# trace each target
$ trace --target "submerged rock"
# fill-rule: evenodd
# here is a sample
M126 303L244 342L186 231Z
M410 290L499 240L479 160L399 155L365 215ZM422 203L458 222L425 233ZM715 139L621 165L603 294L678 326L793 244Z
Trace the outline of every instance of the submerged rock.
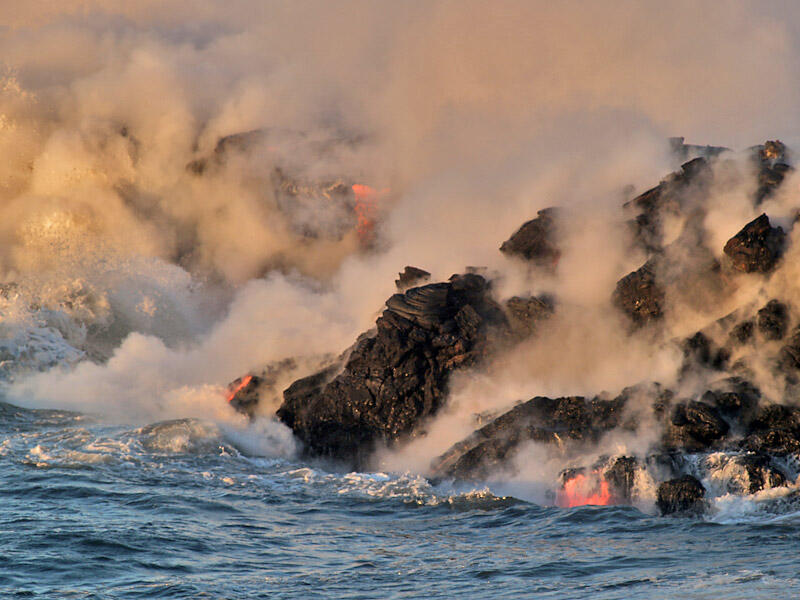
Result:
M657 491L657 499L656 504L662 515L667 515L682 512L696 513L704 511L705 505L704 501L705 493L705 488L696 478L690 475L686 475L680 478L667 481L660 484Z
M767 273L773 269L782 254L785 237L782 227L771 227L769 219L764 213L749 223L726 243L723 252L730 258L733 269L748 273L754 272Z
M635 325L640 326L652 321L662 318L663 314L665 298L664 292L656 281L653 262L649 261L640 268L619 280L612 297L612 302L629 317Z
M507 255L516 256L541 266L554 267L560 256L560 251L555 242L556 230L559 210L551 207L538 211L537 217L525 223L507 240L500 246L500 251Z
M478 274L455 275L447 283L437 283L410 289L404 294L396 294L387 301L387 308L378 320L376 334L369 336L361 336L340 373L322 372L294 383L284 394L284 401L277 413L279 419L292 429L310 454L334 457L360 464L378 443L391 444L411 434L424 419L435 414L444 403L449 375L456 369L475 364L485 356L489 347L488 330L491 325L504 325L505 319L499 307L489 296L489 283Z

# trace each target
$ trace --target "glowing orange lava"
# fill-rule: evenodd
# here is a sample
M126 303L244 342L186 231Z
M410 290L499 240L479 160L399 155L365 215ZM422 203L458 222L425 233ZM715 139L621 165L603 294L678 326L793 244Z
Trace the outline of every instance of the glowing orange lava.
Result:
M357 218L357 225L356 230L359 238L363 244L367 244L372 241L374 234L375 219L376 215L379 197L387 193L388 189L378 191L367 185L359 184L355 184L351 186L355 196L355 210Z
M246 375L241 381L232 391L227 398L227 402L229 403L233 400L237 393L247 386L253 379L253 375Z
M572 478L565 482L563 489L557 493L556 503L559 507L566 508L588 505L597 505L604 506L612 504L612 499L608 483L601 476L596 486L585 474L577 474Z

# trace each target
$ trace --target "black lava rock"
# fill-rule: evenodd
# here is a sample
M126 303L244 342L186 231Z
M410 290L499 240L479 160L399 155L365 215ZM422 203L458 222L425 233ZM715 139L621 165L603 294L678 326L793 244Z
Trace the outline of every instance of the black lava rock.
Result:
M766 199L773 195L780 186L789 172L794 170L787 162L787 148L781 141L774 141L767 141L764 145L755 147L754 159L757 165L757 175L758 185L754 199L756 205L760 204Z
M742 483L745 489L739 489L740 482L730 482L729 493L739 493L752 494L768 488L780 487L786 484L786 477L773 463L769 456L761 454L744 454L731 457L730 462L740 467L746 475L746 480Z
M296 361L290 358L275 362L268 365L258 374L251 373L235 380L228 385L228 392L227 401L235 410L253 419L257 414L261 398L267 395L276 396L280 389L276 389L280 378L298 367Z
M410 289L404 294L396 294L387 301L387 308L377 322L377 334L370 336L361 336L340 373L324 372L296 382L284 392L284 401L277 413L279 419L293 430L309 454L327 456L351 461L354 465L361 465L377 442L391 444L411 434L424 419L435 414L445 402L448 377L455 369L477 363L488 351L487 328L491 325L503 325L505 321L502 311L489 297L489 283L478 274L455 275L446 283L438 283Z
M759 389L749 382L739 377L730 377L715 384L713 388L704 393L702 397L703 402L715 406L722 416L739 425L747 428L755 415L761 395Z
M789 311L787 305L775 299L768 302L763 308L758 311L757 318L757 324L759 332L768 340L781 340L786 334L789 323Z
M800 325L793 331L786 343L781 349L779 355L779 361L782 368L786 371L790 373L800 369Z
M735 346L739 346L747 343L753 339L755 328L755 322L752 320L746 320L739 323L732 328L729 335L730 343Z
M629 316L635 325L640 326L652 321L662 318L665 299L665 293L656 281L653 263L649 261L639 269L629 274L618 281L611 302Z
M742 447L748 450L763 454L783 455L792 453L800 452L800 408L791 406L777 405L768 405L760 408L757 414L751 423L746 437L742 443Z
M682 346L684 357L683 365L681 371L685 373L697 366L717 370L723 370L727 364L729 357L728 349L720 348L702 332L696 332L694 335L684 340Z
M603 478L608 482L610 491L615 503L625 503L631 500L635 479L635 475L638 464L634 457L625 456L621 456L614 459L608 467L603 472Z
M696 401L685 402L674 406L664 434L663 442L665 447L671 449L683 449L689 451L698 451L707 449L724 437L729 430L729 425L721 416L715 407Z
M663 236L662 219L666 214L681 215L688 199L705 186L711 178L711 170L709 160L701 155L681 165L681 169L669 175L655 187L646 191L623 205L628 211L637 211L637 215L629 224L634 234L634 240L643 248L649 252L657 252L663 247Z
M557 222L559 211L552 207L538 211L537 217L525 223L507 240L500 246L500 251L511 256L517 256L541 266L554 268L561 254L555 242Z
M568 443L589 443L597 441L601 434L619 425L624 404L624 399L605 400L598 398L569 397L557 398L537 397L517 406L476 431L463 441L456 444L433 462L432 471L435 476L463 479L479 479L507 466L521 444L532 441L560 445Z
M430 280L431 274L425 270L412 266L406 266L403 271L398 274L398 278L395 282L397 289L402 292L410 288L421 284Z
M549 318L554 313L554 301L547 296L522 298L524 297L515 296L505 301L504 306L512 335L520 339L528 337L535 332L539 324Z
M705 489L697 479L688 474L680 478L667 481L660 484L657 491L657 499L656 504L662 515L667 515L682 512L698 513L703 511L704 506Z
M772 270L782 254L785 237L782 227L771 227L769 219L764 213L749 223L725 244L724 253L730 258L733 268L739 271L748 273L755 272L766 273Z

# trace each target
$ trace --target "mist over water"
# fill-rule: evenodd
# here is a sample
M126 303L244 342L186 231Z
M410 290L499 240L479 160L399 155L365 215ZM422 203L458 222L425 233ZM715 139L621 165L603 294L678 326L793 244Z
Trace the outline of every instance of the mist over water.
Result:
M503 495L545 505L564 462L536 444L520 452L513 473L499 473L488 489L435 489L423 480L432 459L476 429L476 415L497 415L529 397L610 394L642 381L658 381L691 396L707 382L676 379L683 355L675 341L740 307L798 295L795 231L798 177L790 174L775 195L755 209L750 200L757 183L745 150L770 138L800 149L800 14L791 3L733 2L724 8L693 2L365 2L147 1L68 0L42 5L0 0L0 374L5 400L30 409L59 409L93 415L87 438L13 438L0 452L20 464L70 469L88 456L103 453L103 477L120 478L123 453L138 465L176 452L182 462L165 476L191 488L191 470L210 471L215 495L227 468L256 503L247 469L256 469L258 481L325 500L343 493L390 503L375 510L404 513L416 502L449 523L463 510L501 510L501 520L545 519L549 527L570 527L529 504L515 514ZM363 473L355 483L332 465L300 465L291 433L272 418L284 388L338 356L374 324L405 265L424 268L439 282L470 267L486 268L496 300L545 293L557 299L559 309L534 337L451 379L447 406L409 443L377 451L371 462L381 485ZM669 274L663 333L631 332L610 298L616 282L648 259L632 247L622 205L680 166L666 141L671 135L735 150L717 164L702 223L712 258L721 258L725 241L763 211L790 233L785 259L771 279L738 283L729 295L715 295ZM520 225L551 205L563 209L557 234L561 253L556 270L536 269L497 250ZM251 425L224 402L229 382L282 360L293 359ZM651 399L632 400L628 409L642 426L635 435L615 433L603 438L591 455L643 454L660 433L637 412ZM154 449L130 432L154 422L192 417L210 427ZM724 492L725 481L718 489L716 520L761 514L760 496L739 501ZM663 224L675 263L700 264L692 240L678 239L689 219ZM786 392L756 356L744 356L768 402ZM649 518L619 511L607 527L649 528ZM654 483L637 480L642 511L653 512ZM366 209L351 190L357 183L377 190ZM197 456L183 456L193 435L211 445ZM31 427L49 431L49 420L36 412ZM347 518L347 508L336 506L334 518ZM127 449L99 452L102 443Z

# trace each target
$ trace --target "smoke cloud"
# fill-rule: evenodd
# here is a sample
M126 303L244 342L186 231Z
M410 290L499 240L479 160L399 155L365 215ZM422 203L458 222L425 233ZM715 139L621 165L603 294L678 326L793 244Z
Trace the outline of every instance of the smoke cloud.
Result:
M180 416L236 420L224 401L224 386L240 374L286 358L300 359L290 376L306 375L324 356L337 355L373 324L399 270L411 263L443 279L471 264L488 268L498 297L546 292L559 299L559 312L535 338L482 369L454 379L449 407L418 441L377 461L388 468L425 470L428 460L474 429L474 413L498 411L535 395L615 393L638 380L669 380L681 361L675 345L629 334L609 299L617 279L642 265L645 255L631 252L620 204L678 167L665 141L670 135L738 149L776 137L792 146L800 137L795 108L800 104L800 15L791 4L738 1L725 8L693 2L454 2L226 2L76 1L27 5L0 0L0 280L12 285L1 301L6 339L38 349L25 332L49 331L47 350L62 367L35 374L36 363L19 358L8 397L25 405L71 408L141 421ZM499 243L547 206L563 206L568 217L559 237L563 252L556 274L536 272L498 252ZM796 247L768 286L741 286L727 304L692 306L683 298L668 298L668 337L688 334L744 303L796 291ZM719 176L705 220L708 248L719 258L726 240L757 214L748 200L752 184L745 161L734 162L729 179ZM350 186L356 182L387 192L378 198L373 244L361 240ZM789 224L798 184L794 177L762 209ZM79 354L58 354L61 341Z

